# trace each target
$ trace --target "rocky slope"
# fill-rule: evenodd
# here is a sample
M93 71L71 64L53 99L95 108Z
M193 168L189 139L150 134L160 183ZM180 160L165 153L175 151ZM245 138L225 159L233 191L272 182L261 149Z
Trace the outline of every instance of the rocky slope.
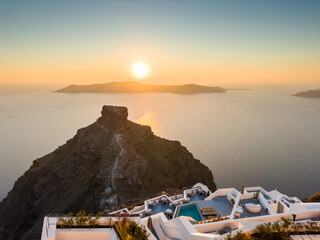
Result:
M303 202L320 202L320 192L317 193L313 194L315 195L312 195L309 197L305 199L303 199Z
M155 92L183 94L210 93L222 93L226 91L220 87L215 87L203 86L194 84L178 85L157 85L143 84L136 82L113 82L101 84L85 85L71 85L65 88L57 90L56 92L65 93L138 93Z
M82 209L89 212L106 211L130 200L135 199L141 200L152 194L168 188L179 188L201 182L209 186L212 191L216 189L211 171L197 159L184 147L177 141L171 141L155 136L150 127L137 124L128 120L127 108L123 107L103 106L102 115L95 123L79 130L75 136L53 152L34 161L29 170L17 180L12 190L0 204L0 239L39 239L43 218L46 214L58 214L70 212L77 212Z
M292 96L295 96L299 97L314 98L320 98L320 89L315 89L317 90L310 90L303 92L296 93L296 94Z

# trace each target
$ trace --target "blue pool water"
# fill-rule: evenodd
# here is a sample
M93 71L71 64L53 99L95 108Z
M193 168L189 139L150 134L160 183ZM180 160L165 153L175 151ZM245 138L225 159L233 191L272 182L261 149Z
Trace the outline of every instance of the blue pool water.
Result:
M177 211L176 217L183 216L187 216L191 217L195 220L198 221L202 221L203 219L203 218L199 209L199 208L196 203L192 203L190 204L184 205L179 207L179 209Z

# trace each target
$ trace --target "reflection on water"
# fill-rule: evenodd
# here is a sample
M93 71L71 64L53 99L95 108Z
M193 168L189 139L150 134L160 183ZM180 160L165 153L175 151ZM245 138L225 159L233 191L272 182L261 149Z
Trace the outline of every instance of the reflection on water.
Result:
M154 134L159 134L157 130L157 118L154 112L150 110L149 110L145 112L140 116L136 119L133 120L133 121L142 125L147 125L151 127Z
M141 94L60 94L48 92L24 92L0 94L0 200L12 188L14 181L28 169L34 159L52 151L74 135L79 128L89 125L99 117L102 105L107 104L125 106L129 108L129 119L144 124L151 125L153 130L157 135L173 140L178 140L213 171L217 185L221 187L240 187L242 183L246 185L261 185L267 189L272 189L276 188L288 194L303 197L319 191L320 151L319 145L320 139L320 101L316 99L307 99L291 97L292 91L264 91L232 91L222 94L209 94L183 95L159 93Z

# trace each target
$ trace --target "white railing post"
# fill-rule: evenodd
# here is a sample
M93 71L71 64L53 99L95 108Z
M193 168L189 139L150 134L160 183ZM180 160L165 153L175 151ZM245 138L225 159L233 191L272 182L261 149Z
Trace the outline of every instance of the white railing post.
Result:
M49 222L49 218L47 216L47 222L46 227L47 239L49 237L48 234Z

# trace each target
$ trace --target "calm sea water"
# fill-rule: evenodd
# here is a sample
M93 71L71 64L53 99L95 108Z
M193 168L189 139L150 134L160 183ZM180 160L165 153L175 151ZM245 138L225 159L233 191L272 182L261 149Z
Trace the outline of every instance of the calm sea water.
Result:
M240 187L242 183L248 186L260 185L269 190L276 188L285 193L303 198L320 190L320 100L291 97L292 90L270 91L261 90L233 91L222 94L177 95L173 94L61 94L41 91L11 92L0 92L0 200L4 198L12 187L17 178L27 170L35 159L49 153L75 135L77 129L88 125L96 120L100 115L101 107L106 104L127 106L129 110L129 119L141 123L151 125L154 132L159 136L174 140L178 140L185 146L199 159L212 170L218 187Z

